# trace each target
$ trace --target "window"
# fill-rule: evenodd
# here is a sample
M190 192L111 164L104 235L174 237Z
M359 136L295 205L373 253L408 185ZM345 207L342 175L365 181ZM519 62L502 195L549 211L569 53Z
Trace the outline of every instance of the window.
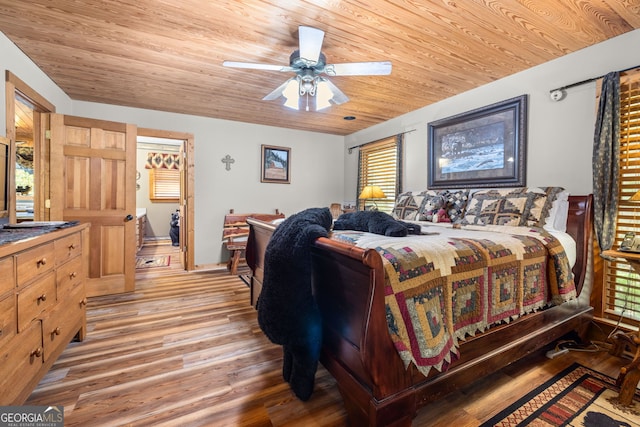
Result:
M621 75L620 100L620 163L618 213L616 228L616 240L613 247L618 247L626 233L630 231L640 233L640 203L628 201L640 188L640 72L636 72ZM640 323L640 278L627 262L606 262L605 273L605 287L603 297L604 318L616 319L622 317L636 324Z
M364 146L360 148L358 185L357 192L357 196L361 194L362 190L367 186L378 186L383 192L386 197L367 200L358 200L358 209L363 210L372 206L376 206L380 211L391 213L396 197L397 193L401 187L400 178L400 166L402 139L402 135L399 135L375 142Z
M180 194L180 171L177 169L163 169L155 168L153 169L149 169L149 197L152 202L179 202Z

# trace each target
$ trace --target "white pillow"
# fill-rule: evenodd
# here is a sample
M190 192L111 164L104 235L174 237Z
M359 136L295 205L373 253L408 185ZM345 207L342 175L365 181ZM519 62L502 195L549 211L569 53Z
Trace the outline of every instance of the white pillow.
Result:
M566 232L566 229L568 217L569 204L568 200L569 192L565 190L557 194L556 198L553 202L548 216L545 220L545 224L543 228L548 231L557 231Z

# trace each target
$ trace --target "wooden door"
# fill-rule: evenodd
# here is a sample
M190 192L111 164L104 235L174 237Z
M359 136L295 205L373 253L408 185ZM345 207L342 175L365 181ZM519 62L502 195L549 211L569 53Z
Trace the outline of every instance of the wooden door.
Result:
M91 224L89 232L89 259L87 287L87 296L93 296L129 292L135 290L135 261L136 241L135 200L136 126L132 125L56 114L50 114L50 145L51 161L50 178L51 220L75 220Z

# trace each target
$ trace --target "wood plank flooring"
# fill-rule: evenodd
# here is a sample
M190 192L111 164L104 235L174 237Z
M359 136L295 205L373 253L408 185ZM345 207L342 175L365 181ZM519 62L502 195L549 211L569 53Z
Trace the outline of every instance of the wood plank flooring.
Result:
M185 273L173 264L169 267L151 268L137 271L136 292L123 295L91 298L88 307L88 333L85 341L71 343L25 404L34 405L65 405L65 426L338 426L347 425L342 399L331 376L320 366L314 394L306 404L296 399L281 378L281 348L268 341L259 328L256 313L249 303L249 290L241 280L224 270L209 272ZM550 361L542 354L534 355L422 409L414 421L413 426L450 426L454 420L457 427L476 426L525 393L576 361L615 377L619 369L626 361L600 353L571 352ZM158 247L152 250L172 250Z

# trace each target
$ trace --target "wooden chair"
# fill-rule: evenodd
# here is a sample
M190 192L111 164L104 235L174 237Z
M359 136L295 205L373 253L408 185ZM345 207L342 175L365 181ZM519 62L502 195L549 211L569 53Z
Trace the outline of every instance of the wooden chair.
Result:
M246 249L247 240L249 233L249 226L246 221L249 217L268 222L286 217L276 209L275 214L256 213L240 214L236 214L231 208L229 214L225 214L223 232L223 245L229 251L230 255L229 259L227 263L227 268L231 274L236 275L239 263L244 260L243 255Z
M636 389L640 379L640 336L637 331L627 332L618 331L611 337L613 345L609 353L615 356L622 357L626 354L630 354L633 358L631 362L627 365L622 367L615 384L620 387L620 391L618 399L621 404L627 406L632 404Z

